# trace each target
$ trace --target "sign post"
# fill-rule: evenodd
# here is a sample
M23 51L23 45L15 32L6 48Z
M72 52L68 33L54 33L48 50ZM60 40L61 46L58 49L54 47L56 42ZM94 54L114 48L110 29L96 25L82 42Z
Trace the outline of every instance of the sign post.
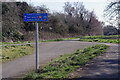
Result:
M39 60L38 47L38 22L35 22L36 28L36 74L38 72L39 66Z
M48 14L46 13L25 13L24 16L24 21L27 22L35 22L36 32L36 74L38 72L39 66L39 58L38 45L39 41L38 43L38 22L44 21L45 23L48 19Z

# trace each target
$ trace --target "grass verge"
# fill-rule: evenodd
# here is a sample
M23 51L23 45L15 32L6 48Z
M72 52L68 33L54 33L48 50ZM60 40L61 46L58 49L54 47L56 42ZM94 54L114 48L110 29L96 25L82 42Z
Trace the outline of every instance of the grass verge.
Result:
M108 39L81 39L78 41L83 41L92 42L96 42L109 43L113 43L120 44L120 40L116 40Z
M0 55L2 59L0 61L2 61L2 63L7 62L19 57L32 54L34 50L34 46L33 46L29 44L25 45L14 45L10 46L6 45L7 46L2 46L0 50L2 50L2 54L0 54Z
M40 42L47 42L60 41L67 40L76 39L80 37L71 37L73 38L69 38L59 39L48 40L38 41ZM13 44L26 43L35 43L35 41L21 41L23 42L17 41L19 42L8 42L10 43L6 42L0 42L0 45L9 44Z
M82 50L78 50L70 54L66 54L59 57L54 60L53 60L44 66L40 68L39 73L34 73L34 72L30 74L29 74L23 79L27 80L32 79L32 80L47 79L52 78L57 79L64 78L68 78L68 74L75 70L81 66L85 64L90 60L104 52L107 48L108 46L101 44L97 45L89 47L88 47Z
M80 40L78 41L83 41L92 42L96 42L109 43L113 43L120 44L120 37L117 35L112 35L110 36L88 36L80 37Z
M108 36L100 35L98 36L84 36L80 38L85 39L119 39L120 37L119 35L112 35Z

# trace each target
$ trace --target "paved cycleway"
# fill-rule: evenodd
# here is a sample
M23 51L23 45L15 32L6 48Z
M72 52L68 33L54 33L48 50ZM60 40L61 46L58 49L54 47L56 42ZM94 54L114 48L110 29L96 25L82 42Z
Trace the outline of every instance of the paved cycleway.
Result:
M74 40L67 40L67 41L51 42L40 43L39 46L39 63L40 65L45 64L50 61L50 60L55 58L61 55L73 52L77 50L78 49L82 49L86 47L98 44L102 44L100 43L86 42L82 42ZM22 75L26 74L29 71L35 69L35 53L34 53L31 55L25 56L11 61L7 63L2 64L2 77L5 78L11 78ZM110 61L107 59L106 62L104 59L103 62L104 62L108 63ZM108 44L106 45L110 45L112 44ZM110 53L110 55L112 54L114 53ZM115 45L114 43L113 45ZM117 59L116 57L115 59ZM107 60L109 61L107 62ZM117 65L116 63L115 65Z
M116 80L118 80L120 75L119 72L119 66L120 68L119 63L120 59L119 58L119 45L115 44L113 44L105 43L105 44L110 46L104 54L99 56L95 58L89 62L84 66L81 67L77 70L70 74L70 75L74 76L78 76L78 79L86 79L84 78L91 79L96 79L100 78L104 80L104 79L108 79L106 78L113 80L111 79Z

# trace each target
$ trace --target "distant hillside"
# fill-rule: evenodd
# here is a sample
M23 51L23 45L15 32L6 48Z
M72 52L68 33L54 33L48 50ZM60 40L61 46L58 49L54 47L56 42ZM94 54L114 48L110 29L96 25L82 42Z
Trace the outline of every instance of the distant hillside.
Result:
M3 2L2 5L2 36L2 40L6 42L21 41L30 41L35 40L35 24L30 22L24 22L24 16L23 18L24 13L36 13L36 8L30 6L25 2ZM47 8L43 7L39 7L40 12L47 12L48 14L49 19L48 22L40 22L39 25L39 34L40 39L44 40L47 39L53 39L58 38L71 37L83 35L101 35L103 34L101 25L99 28L97 24L93 25L94 24L92 21L97 21L95 22L99 24L99 22L93 16L93 20L91 19L85 27L83 24L83 23L87 22L87 20L83 20L83 22L71 22L70 19L67 19L69 15L68 14L58 13L52 14L48 12ZM71 17L72 20L76 18L72 17ZM92 27L93 26L93 29L91 29ZM89 33L89 34L87 33L88 31ZM97 31L99 32L96 32Z

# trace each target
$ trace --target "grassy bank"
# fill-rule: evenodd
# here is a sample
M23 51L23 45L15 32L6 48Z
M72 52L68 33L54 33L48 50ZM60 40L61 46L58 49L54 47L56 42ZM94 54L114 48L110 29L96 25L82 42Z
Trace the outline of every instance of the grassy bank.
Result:
M86 39L116 39L120 38L120 36L118 35L112 35L108 36L101 35L97 36L84 36L79 38Z
M113 43L120 44L120 37L117 35L113 35L111 36L90 36L80 37L80 40L78 41L83 41L92 42L96 42L109 43Z
M97 45L86 48L82 50L78 50L70 54L66 54L59 57L54 60L53 60L44 66L40 68L39 73L32 73L26 76L25 79L26 80L32 79L33 80L39 80L41 78L48 78L46 79L50 78L54 78L56 79L63 78L67 78L69 73L70 73L75 70L81 66L85 64L90 60L104 52L107 48L109 46L103 45L99 44L101 45Z
M92 42L96 42L109 43L113 43L120 44L120 40L116 40L104 39L81 39L78 41L83 41Z
M0 50L2 50L2 54L0 55L2 59L0 61L4 62L2 63L7 62L19 57L32 54L34 50L34 46L33 46L29 44L25 45L20 45L6 46L2 46Z
M17 42L0 42L0 45L9 44L13 44L26 43L35 43L35 41L20 41L22 42L19 41ZM71 37L73 38L68 38L58 39L48 40L38 41L41 42L47 42L60 41L73 39L77 39L79 37Z

